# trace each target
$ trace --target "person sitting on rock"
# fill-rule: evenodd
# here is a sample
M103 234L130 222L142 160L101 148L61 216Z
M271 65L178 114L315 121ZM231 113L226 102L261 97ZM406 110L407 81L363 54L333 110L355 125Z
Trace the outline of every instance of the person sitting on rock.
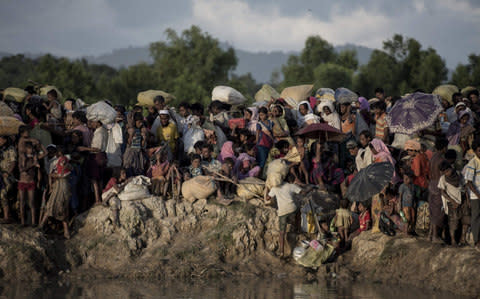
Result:
M118 227L120 226L119 217L119 211L121 208L121 202L117 196L117 194L121 192L126 185L129 181L131 180L127 179L127 174L126 169L122 168L115 168L112 176L103 190L102 195L102 202L104 205L108 205L113 213L113 224Z

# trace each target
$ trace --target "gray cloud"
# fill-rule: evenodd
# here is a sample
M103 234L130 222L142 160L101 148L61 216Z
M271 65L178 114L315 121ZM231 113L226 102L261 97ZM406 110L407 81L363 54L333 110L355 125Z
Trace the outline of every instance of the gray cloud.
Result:
M411 0L399 1L377 0L345 0L341 1L321 0L305 0L301 1L281 0L256 1L252 0L185 0L169 1L147 0L141 1L119 0L42 0L17 0L0 2L0 51L41 53L50 52L54 54L75 57L85 55L96 55L127 46L141 46L164 38L165 29L183 30L193 24L198 25L213 36L246 50L301 50L307 35L320 34L333 44L353 43L380 49L384 40L390 38L395 32L418 39L425 47L432 46L444 57L451 68L459 62L466 61L467 54L480 50L480 0Z

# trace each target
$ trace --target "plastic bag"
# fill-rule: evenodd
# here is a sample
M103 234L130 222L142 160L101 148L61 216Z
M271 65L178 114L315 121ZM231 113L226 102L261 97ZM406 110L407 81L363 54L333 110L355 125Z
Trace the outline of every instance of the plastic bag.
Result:
M212 101L216 100L232 105L239 105L243 103L247 100L241 93L233 88L226 86L218 86L213 89L212 94Z
M87 106L87 111L86 116L88 120L93 120L102 122L102 124L110 124L114 122L117 116L117 113L115 109L104 101L100 101L88 107Z
M187 130L183 136L184 150L187 153L195 153L195 151L194 147L195 143L199 141L203 141L205 139L205 135L204 134L203 129L197 126L193 126Z
M14 87L8 87L10 88L6 88L3 92L3 99L6 100L11 100L21 103L23 102L28 93L22 89Z
M273 96L274 99L276 99L280 98L280 94L271 86L267 84L263 84L261 89L256 93L254 97L257 103L258 102L269 102Z
M175 100L175 96L166 92L159 90L146 90L148 91L139 92L137 96L137 100L139 105L143 106L150 107L154 106L154 98L157 96L163 96L165 100L166 105L167 104L172 101Z

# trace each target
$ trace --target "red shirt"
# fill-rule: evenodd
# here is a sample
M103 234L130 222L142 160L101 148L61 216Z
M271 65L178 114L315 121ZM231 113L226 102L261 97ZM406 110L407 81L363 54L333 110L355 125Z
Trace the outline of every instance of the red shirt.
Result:
M102 193L106 192L111 189L111 188L117 184L117 179L113 177L108 181L108 182Z
M413 181L413 184L423 188L428 188L428 184L429 170L430 168L427 156L425 153L418 153L413 159L411 164L411 168L414 173L415 177Z
M371 220L370 212L367 209L366 211L360 214L359 217L359 226L360 224L359 231L362 232L368 230L369 226L369 223Z

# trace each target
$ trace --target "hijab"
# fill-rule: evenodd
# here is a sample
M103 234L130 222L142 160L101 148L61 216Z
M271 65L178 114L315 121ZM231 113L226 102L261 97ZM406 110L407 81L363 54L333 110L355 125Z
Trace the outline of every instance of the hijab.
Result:
M370 106L367 99L363 97L359 97L358 99L359 105L360 103L359 109L362 110L370 111Z
M232 158L235 163L236 159L235 153L233 149L233 142L231 141L226 141L222 146L220 154L218 158L219 161L223 163L226 158Z
M391 155L391 154L388 148L384 143L383 141L377 138L374 138L370 143L377 153L373 155L374 159L378 159L390 162L394 167L396 162Z
M333 102L326 100L328 101L322 101L317 107L317 112L321 114L322 119L326 122L331 126L339 130L341 130L341 123L339 114L335 110ZM325 106L326 107L331 111L331 113L327 115L323 110Z
M312 123L316 123L320 121L319 117L317 115L313 114L313 111L309 102L307 101L301 101L297 106L297 124L299 128L303 127L306 123L307 121ZM307 106L307 110L308 110L306 115L302 115L299 111L300 106L304 104Z

